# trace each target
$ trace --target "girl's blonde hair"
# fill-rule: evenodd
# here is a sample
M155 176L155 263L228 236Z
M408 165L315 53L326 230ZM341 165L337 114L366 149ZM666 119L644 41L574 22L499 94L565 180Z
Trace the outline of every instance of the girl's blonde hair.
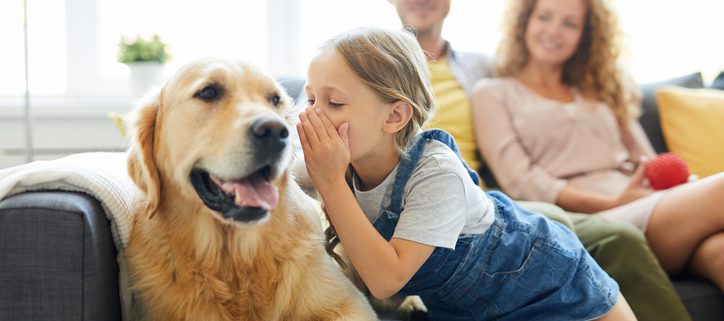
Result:
M577 88L584 97L604 102L612 111L620 126L624 129L632 116L638 116L640 112L639 106L634 104L636 92L629 79L624 76L617 64L620 51L620 31L616 15L611 9L607 0L584 0L587 9L580 42L575 52L564 64L561 81L565 84ZM496 55L498 62L496 73L501 76L514 76L525 66L529 58L529 54L525 41L525 32L537 0L511 0L503 22L503 36Z
M395 145L401 155L405 155L411 145L418 130L434 115L435 107L431 92L426 57L415 37L408 31L399 31L371 28L360 28L336 36L325 43L320 49L321 53L336 50L365 85L378 95L382 100L389 103L400 100L406 102L412 107L413 113L411 120L404 128L395 135Z

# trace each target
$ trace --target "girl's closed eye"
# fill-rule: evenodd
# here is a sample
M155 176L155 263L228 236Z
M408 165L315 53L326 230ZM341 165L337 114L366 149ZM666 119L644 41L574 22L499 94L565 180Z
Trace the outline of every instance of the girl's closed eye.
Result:
M330 100L328 104L329 104L330 107L335 108L339 108L346 104L339 102L337 102Z
M332 108L339 108L346 104L329 100L328 105ZM315 104L315 100L313 99L307 99L306 105L308 106L312 106Z

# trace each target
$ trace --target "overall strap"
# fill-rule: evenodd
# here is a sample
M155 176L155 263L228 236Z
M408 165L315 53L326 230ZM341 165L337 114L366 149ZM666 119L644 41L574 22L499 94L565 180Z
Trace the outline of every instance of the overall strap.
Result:
M425 144L429 140L433 139L441 142L449 147L454 152L465 167L469 175L476 185L479 185L480 180L476 172L470 169L462 158L453 138L450 134L440 129L430 129L419 134L417 140L409 150L407 154L402 157L396 174L391 197L391 202L389 210L395 213L401 213L402 199L404 192L404 187L418 163L423 153Z
M463 165L468 173L470 177L476 185L480 185L480 179L476 171L470 168L462 157L458 148L451 134L441 129L430 129L422 133L423 137L427 139L434 139L443 143L449 147L456 155Z

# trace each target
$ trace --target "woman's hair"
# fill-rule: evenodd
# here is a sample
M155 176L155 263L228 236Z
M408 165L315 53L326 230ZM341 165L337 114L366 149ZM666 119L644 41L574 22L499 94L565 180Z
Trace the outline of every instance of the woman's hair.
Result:
M322 53L334 50L340 54L347 64L362 81L369 88L385 102L404 101L412 107L413 114L410 122L400 131L395 136L395 146L403 156L412 144L417 131L433 116L435 109L430 86L426 57L414 36L409 31L399 31L371 28L360 28L336 36L325 43L320 49Z
M639 115L639 105L632 103L636 93L617 65L617 61L620 51L620 31L616 15L609 6L608 0L584 0L586 7L586 14L581 37L576 51L564 64L561 81L565 84L577 88L584 97L601 101L610 107L620 126L624 129L630 117ZM514 76L525 66L529 58L529 52L525 42L525 32L537 0L511 0L502 26L503 34L496 56L498 61L497 72L499 76Z

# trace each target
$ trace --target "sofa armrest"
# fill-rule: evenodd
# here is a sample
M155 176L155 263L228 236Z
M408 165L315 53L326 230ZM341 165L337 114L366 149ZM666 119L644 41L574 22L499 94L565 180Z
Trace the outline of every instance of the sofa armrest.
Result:
M86 194L58 191L20 193L0 202L0 282L0 320L121 320L118 286L118 266L109 223L99 202Z

